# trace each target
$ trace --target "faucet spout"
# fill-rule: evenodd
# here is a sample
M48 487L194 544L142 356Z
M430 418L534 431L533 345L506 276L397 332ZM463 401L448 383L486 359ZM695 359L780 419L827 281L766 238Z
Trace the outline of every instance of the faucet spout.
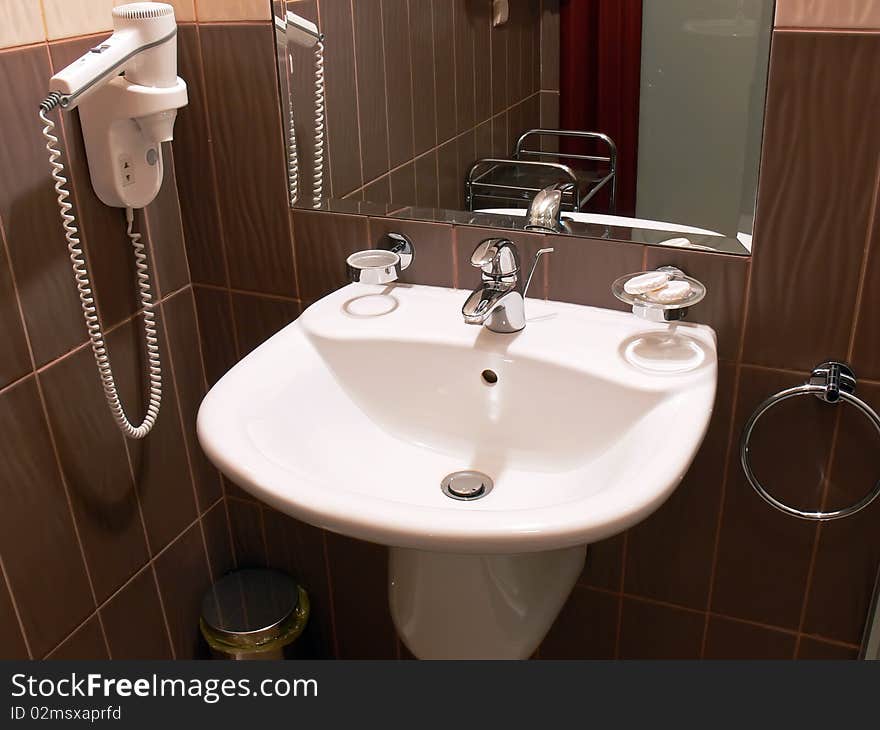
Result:
M473 325L486 325L490 330L501 333L511 333L521 331L525 326L524 300L515 283L501 283L497 284L483 283L485 284L471 293L462 307L462 315L465 323Z

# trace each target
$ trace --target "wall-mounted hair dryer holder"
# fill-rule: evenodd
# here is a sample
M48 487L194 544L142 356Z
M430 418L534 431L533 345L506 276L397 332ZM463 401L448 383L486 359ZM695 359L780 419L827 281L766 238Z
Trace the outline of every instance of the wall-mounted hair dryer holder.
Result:
M187 86L178 76L176 85L168 87L152 87L131 83L121 76L97 88L79 107L88 162L93 187L100 200L108 206L140 208L149 204L158 194L163 178L162 142L171 140L177 109L187 104Z

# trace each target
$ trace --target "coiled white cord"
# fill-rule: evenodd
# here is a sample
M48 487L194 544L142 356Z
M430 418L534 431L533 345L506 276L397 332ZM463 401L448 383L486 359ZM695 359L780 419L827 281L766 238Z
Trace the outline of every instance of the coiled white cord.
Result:
M79 238L67 184L57 138L53 133L56 125L46 114L60 103L60 95L53 93L40 104L39 118L46 124L43 129L63 227L88 334L106 399L114 419L124 434L130 439L143 439L152 429L160 411L162 391L161 361L146 253L139 233L133 231L133 208L126 208L127 234L134 250L140 299L144 312L144 330L150 379L149 396L146 414L141 424L136 427L128 420L118 394L104 337L98 318L87 266Z
M324 62L324 44L322 40L318 40L315 49L315 149L313 199L313 205L316 209L321 205L323 197L324 161L325 141L325 85Z
M325 94L324 49L323 41L318 40L315 46L314 125L315 135L314 139L315 149L312 196L313 207L319 208L323 200L324 168L325 164ZM288 92L288 171L289 197L291 205L295 204L299 197L299 170L292 81L289 79Z
M292 58L288 52L288 169L289 197L291 206L295 205L299 198L298 179L299 172L298 165L298 153L295 126L294 101L293 98L292 81L289 74L292 70Z

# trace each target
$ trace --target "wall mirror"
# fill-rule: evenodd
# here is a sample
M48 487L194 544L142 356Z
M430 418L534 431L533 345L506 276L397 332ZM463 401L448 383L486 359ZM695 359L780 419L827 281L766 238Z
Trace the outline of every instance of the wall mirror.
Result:
M287 147L291 206L498 227L523 228L529 203L538 191L554 184L562 193L563 234L745 254L751 251L774 1L768 0L334 0L273 0L280 95Z

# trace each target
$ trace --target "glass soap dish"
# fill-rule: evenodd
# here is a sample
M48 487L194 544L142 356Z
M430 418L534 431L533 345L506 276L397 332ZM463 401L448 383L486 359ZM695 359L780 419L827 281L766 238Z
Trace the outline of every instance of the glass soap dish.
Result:
M656 269L670 275L669 281L685 281L690 285L691 289L688 295L684 298L671 303L663 303L654 301L645 294L632 294L625 291L625 286L627 282L635 277L651 273L647 271L634 272L620 277L613 282L611 289L616 298L631 306L634 314L652 321L677 321L685 318L688 308L700 302L706 295L707 289L701 282L686 275L675 267L667 266Z

